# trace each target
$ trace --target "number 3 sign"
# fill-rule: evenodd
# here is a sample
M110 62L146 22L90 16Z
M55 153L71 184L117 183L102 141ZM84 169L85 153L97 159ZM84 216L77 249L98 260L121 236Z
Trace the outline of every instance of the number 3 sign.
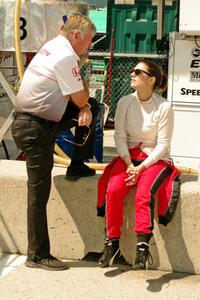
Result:
M24 40L27 36L27 32L26 27L27 23L25 18L21 17L20 18L20 23L21 21L20 29L22 33L20 37L21 40Z
M88 14L88 3L78 3L62 1L63 2L58 2L40 1L32 0L30 1L22 1L21 5L20 24L20 31L21 47L22 51L33 52L37 52L45 42L56 36L59 32L64 22L63 20L63 16L70 15L71 13L78 12L84 14ZM11 1L0 1L0 51L15 51L14 42L15 39L14 34L14 16L13 16L15 1Z

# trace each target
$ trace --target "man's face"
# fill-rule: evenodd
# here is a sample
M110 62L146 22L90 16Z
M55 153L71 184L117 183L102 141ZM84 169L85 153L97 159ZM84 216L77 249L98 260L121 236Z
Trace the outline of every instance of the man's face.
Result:
M93 33L89 30L86 30L82 35L80 32L76 32L74 41L73 46L74 49L79 56L81 56L85 55L88 51L92 44Z

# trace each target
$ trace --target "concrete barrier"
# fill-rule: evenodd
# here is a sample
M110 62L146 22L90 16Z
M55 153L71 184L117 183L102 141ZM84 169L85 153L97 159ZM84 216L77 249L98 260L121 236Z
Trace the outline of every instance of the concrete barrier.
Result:
M61 258L72 259L82 259L90 252L102 252L104 244L104 226L105 222L104 218L96 217L96 204L97 182L100 175L88 178L82 178L75 182L70 182L65 180L65 168L59 167L54 167L53 171L52 188L48 205L48 222L52 254ZM154 236L150 243L150 249L154 262L151 268L157 268L161 270L184 272L195 274L200 274L200 245L199 241L200 233L200 185L197 178L182 176L181 200L180 200L174 217L171 223L166 227L159 225L155 217L155 223ZM26 182L27 178L25 164L23 161L16 161L0 160L0 252L26 254L27 247L26 210ZM134 209L133 205L134 189L127 196L124 205L124 219L120 244L121 251L127 262L132 264L135 254L135 236L132 230L134 223Z

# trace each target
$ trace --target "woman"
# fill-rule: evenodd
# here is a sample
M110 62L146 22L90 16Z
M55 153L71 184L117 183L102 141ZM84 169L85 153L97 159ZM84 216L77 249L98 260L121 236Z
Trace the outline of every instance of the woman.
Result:
M119 245L120 232L123 221L123 201L127 193L132 186L136 186L135 197L135 225L134 230L137 236L137 245L134 269L146 269L146 266L149 254L149 241L152 236L154 209L154 195L158 191L158 206L159 222L166 226L171 220L180 194L179 171L171 164L169 156L170 144L173 126L173 113L169 103L161 96L156 93L157 90L162 91L166 90L167 78L163 73L161 69L155 62L143 60L136 64L131 75L131 86L135 92L120 99L117 106L115 118L115 134L114 136L117 150L119 157L113 159L111 163L107 166L99 181L98 190L98 215L104 215L104 210L106 213L106 231L107 233L104 250L99 262L99 267L106 267L112 264L114 260L120 254Z

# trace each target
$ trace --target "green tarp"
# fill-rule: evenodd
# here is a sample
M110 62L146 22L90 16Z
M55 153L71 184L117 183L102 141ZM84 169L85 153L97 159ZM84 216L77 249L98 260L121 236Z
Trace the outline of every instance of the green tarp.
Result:
M94 23L97 29L97 32L105 33L106 31L107 15L107 10L101 9L103 10L90 10L89 12L89 16Z

